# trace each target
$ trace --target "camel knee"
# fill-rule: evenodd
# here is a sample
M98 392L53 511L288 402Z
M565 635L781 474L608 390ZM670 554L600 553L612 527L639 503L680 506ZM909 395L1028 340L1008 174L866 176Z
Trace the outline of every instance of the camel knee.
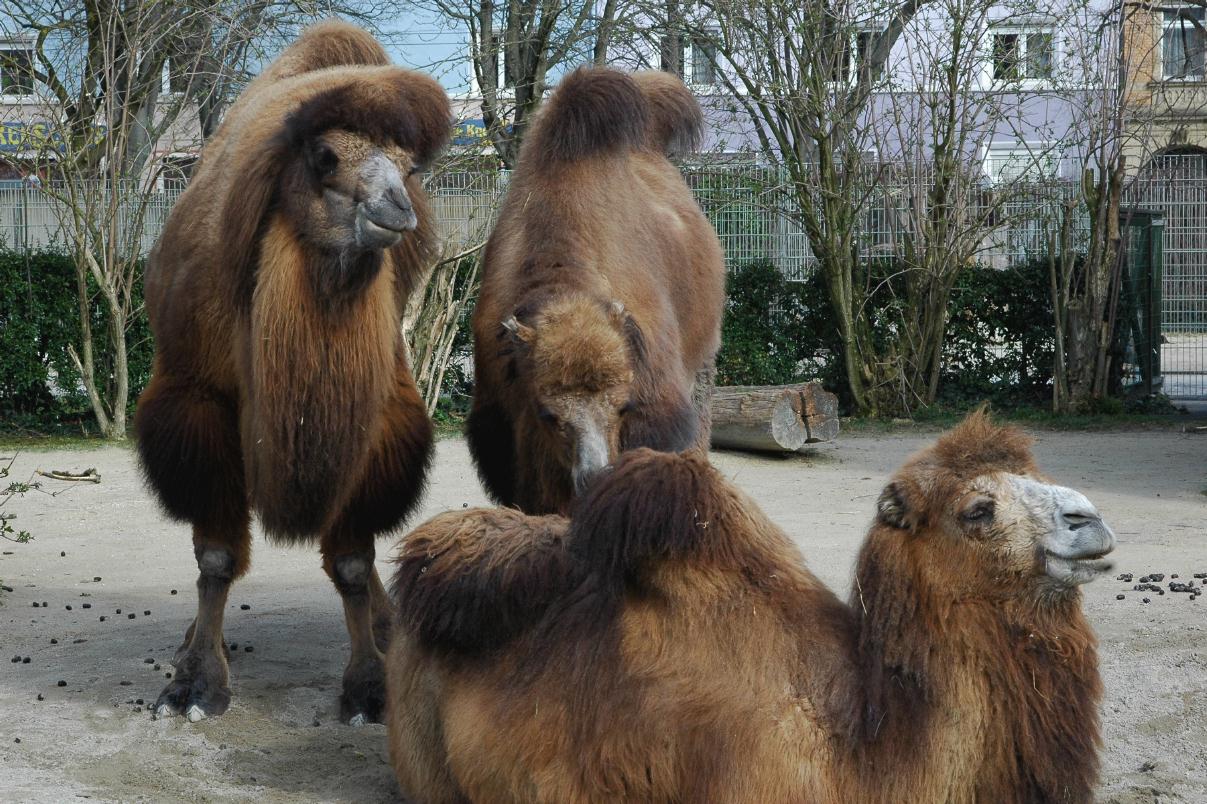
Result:
M202 578L216 581L230 583L236 575L236 557L229 549L209 547L199 545L195 547L195 555L199 571Z
M367 593L374 567L373 562L373 554L351 554L339 556L330 560L330 567L328 573L341 596L347 596Z

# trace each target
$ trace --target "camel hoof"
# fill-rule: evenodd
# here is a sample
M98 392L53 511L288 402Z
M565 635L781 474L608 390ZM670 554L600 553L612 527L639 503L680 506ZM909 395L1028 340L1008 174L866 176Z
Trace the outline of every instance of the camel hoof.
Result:
M361 713L356 715L349 719L348 725L352 727L360 727L365 725L370 721L365 714Z
M207 713L199 706L195 704L189 708L187 712L187 717L189 721L195 723L205 718Z
M170 717L177 713L167 704L161 704L155 709L154 716L156 719Z

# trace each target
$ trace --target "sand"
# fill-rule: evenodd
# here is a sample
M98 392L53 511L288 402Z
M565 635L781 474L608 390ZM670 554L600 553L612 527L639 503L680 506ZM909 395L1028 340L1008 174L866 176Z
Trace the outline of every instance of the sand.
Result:
M337 595L321 571L317 549L283 548L256 537L252 570L231 592L226 638L240 646L231 663L234 699L228 714L192 725L181 718L156 720L136 700L154 701L195 606L195 569L187 528L166 521L142 486L131 450L109 448L22 453L13 466L12 479L24 480L36 469L98 469L100 485L42 480L46 493L32 493L8 505L36 538L26 545L1 542L0 579L14 591L0 594L0 801L64 801L81 797L104 801L388 801L397 795L387 763L384 726L349 727L338 723L336 702L348 643ZM1184 581L1207 567L1207 435L1154 432L1037 433L1040 463L1057 481L1080 489L1093 500L1119 535L1115 574L1086 588L1085 609L1099 636L1105 686L1101 800L1111 802L1204 801L1207 790L1207 597L1191 602L1185 594L1137 593L1112 577L1119 572L1179 574ZM799 542L812 569L845 596L854 557L880 488L901 459L934 436L849 434L805 457L774 458L716 452L713 461ZM421 517L485 501L462 440L442 440ZM393 540L378 543L383 573ZM30 664L11 664L13 655L30 656Z

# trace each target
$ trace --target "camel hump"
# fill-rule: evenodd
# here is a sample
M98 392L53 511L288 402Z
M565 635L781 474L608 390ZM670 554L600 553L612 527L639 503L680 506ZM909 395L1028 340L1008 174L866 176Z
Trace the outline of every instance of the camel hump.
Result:
M563 544L567 523L561 516L527 516L510 509L472 509L442 513L416 528L402 543L392 588L399 624L414 634L424 648L448 655L474 656L499 648L538 622L552 603L576 583L579 577Z
M572 162L600 155L628 151L644 147L650 117L648 104L639 86L629 75L613 69L581 67L564 78L547 101L530 134L528 151L542 161Z
M702 111L695 97L678 76L662 71L644 71L635 73L631 77L641 90L649 110L649 118L647 124L647 143L650 148L672 156L690 153L698 147L702 136L704 120Z
M383 66L391 64L389 58L381 44L369 33L353 25L338 19L329 19L306 28L295 42L288 47L269 68L276 80L312 71L341 66Z
M697 450L676 454L640 448L623 453L610 471L595 481L574 508L569 539L572 549L590 572L594 571L620 595L628 583L635 582L650 562L687 557L698 558L736 548L726 540L718 541L721 535L737 531L733 522L748 515L740 501L708 463L706 455Z

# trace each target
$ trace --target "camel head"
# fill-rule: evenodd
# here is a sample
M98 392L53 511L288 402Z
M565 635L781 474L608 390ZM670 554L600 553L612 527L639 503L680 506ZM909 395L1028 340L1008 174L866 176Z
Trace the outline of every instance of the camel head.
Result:
M620 302L602 303L582 296L552 301L535 315L531 324L524 324L515 315L502 322L507 337L511 339L525 369L532 393L530 408L525 414L534 420L530 431L551 442L551 453L571 476L576 494L584 488L591 477L618 457L622 420L633 404L633 354L639 343L635 324Z
M873 540L898 552L925 586L957 596L980 595L997 599L1025 597L1038 602L1068 598L1070 593L1111 568L1104 558L1115 547L1115 536L1087 497L1070 488L1052 484L1040 474L1029 451L1030 440L1015 428L997 425L979 410L931 447L914 456L896 475L879 498Z
M281 195L282 203L300 235L322 250L346 257L355 257L389 248L398 243L405 233L415 229L418 221L406 185L407 179L421 170L411 153L394 144L377 143L364 135L341 129L330 129L306 139L301 145L299 157L284 175L286 185Z

